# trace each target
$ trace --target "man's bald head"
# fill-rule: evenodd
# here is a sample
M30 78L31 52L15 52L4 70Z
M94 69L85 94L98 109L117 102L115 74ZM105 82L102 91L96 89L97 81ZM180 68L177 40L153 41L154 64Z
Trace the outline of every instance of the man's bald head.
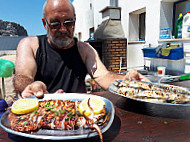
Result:
M73 12L75 18L75 11L74 7L70 1L68 0L46 0L45 4L44 2L43 11L43 17L45 18L47 15L47 10L53 7L59 6L58 5L63 7L64 9L64 6L67 6L71 8Z
M43 24L45 28L47 31L48 42L54 47L60 49L66 49L72 47L74 42L73 38L75 22L75 13L74 8L72 4L69 0L47 0L44 5L43 9L43 13L44 17L42 19ZM65 22L64 24L62 23L66 21L67 21L65 25ZM69 26L68 24L69 22L70 24ZM51 25L53 24L54 26ZM72 26L70 26L71 25L72 23Z

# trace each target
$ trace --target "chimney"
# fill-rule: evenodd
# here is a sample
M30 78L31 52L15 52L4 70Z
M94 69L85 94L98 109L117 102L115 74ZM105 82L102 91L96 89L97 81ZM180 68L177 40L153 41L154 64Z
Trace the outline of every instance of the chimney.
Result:
M102 18L103 20L101 24L96 30L94 33L94 40L90 41L88 41L98 52L102 61L108 70L111 71L118 73L119 72L120 62L121 56L122 58L122 66L127 66L127 40L125 37L121 22L121 8L119 7L113 7L107 6L109 7L105 7L103 10L99 11L102 13Z
M103 21L99 27L97 29L94 34L94 38L95 40L99 40L111 38L125 38L125 37L122 26L121 21L121 8L119 7L113 7L107 6L109 7L105 7L103 10L99 11L102 13L102 17Z

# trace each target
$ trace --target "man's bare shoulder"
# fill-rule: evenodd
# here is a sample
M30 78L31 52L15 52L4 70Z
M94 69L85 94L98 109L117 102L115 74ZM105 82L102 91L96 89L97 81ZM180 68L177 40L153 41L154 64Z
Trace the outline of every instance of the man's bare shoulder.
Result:
M37 42L38 44L38 40L37 37L26 37L22 39L19 43L20 44L35 44Z
M77 42L78 50L79 52L84 63L85 63L87 58L93 53L94 53L93 48L90 44L80 41Z
M80 48L84 47L88 47L91 46L87 43L82 41L78 41L78 43L77 43Z
M33 49L31 50L36 51L38 47L38 38L36 37L27 37L23 38L19 43L18 46L18 50L29 49Z
M83 42L82 41L78 41L78 43L77 43L79 51L84 51L82 52L86 51L87 52L95 50L94 49L89 43Z

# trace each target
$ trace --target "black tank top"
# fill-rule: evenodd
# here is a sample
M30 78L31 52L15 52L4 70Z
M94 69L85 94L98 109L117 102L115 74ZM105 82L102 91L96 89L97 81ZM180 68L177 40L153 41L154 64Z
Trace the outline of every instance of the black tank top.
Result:
M75 43L74 46L68 49L64 50L56 49L51 46L48 42L47 39L47 35L41 35L43 36L38 36L39 43L39 47L36 53L37 72L35 77L35 81L40 81L44 82L47 86L47 88L48 92L53 93L59 89L63 89L66 92L86 92L84 79L87 73L87 70L82 60L78 50L77 43L77 39L75 39Z

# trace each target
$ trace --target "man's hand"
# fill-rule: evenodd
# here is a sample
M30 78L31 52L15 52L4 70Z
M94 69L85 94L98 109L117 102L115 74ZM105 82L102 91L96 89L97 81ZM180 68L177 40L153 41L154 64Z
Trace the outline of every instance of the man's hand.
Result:
M149 79L142 75L143 74L138 73L136 69L134 69L130 70L125 76L125 79L129 80L132 79L142 81L151 82Z
M62 89L60 89L55 92L56 93L64 93L64 90Z
M22 95L23 98L30 97L28 96L33 96L33 95L38 98L42 98L45 96L43 95L48 93L46 85L42 82L40 81L36 81L32 83L25 88L21 95ZM60 89L55 92L56 93L63 93L65 92L61 89Z
M40 81L36 81L32 83L25 88L21 95L22 95L23 98L30 97L28 96L33 96L33 95L37 97L38 98L43 98L44 94L47 93L48 93L46 85L42 82Z

